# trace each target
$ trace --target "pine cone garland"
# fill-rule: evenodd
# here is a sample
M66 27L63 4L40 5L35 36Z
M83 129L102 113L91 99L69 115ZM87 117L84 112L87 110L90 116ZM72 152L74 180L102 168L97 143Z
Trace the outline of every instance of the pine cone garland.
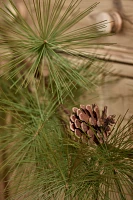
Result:
M79 109L75 107L72 108L72 113L70 117L70 130L74 133L73 136L75 136L76 139L80 140L84 143L89 144L96 143L97 145L106 142L108 136L110 135L111 131L111 127L114 123L115 125L115 115L109 115L107 118L107 106L105 106L103 110L101 115L98 107L96 104L92 104L92 106L90 105L80 105L80 107Z

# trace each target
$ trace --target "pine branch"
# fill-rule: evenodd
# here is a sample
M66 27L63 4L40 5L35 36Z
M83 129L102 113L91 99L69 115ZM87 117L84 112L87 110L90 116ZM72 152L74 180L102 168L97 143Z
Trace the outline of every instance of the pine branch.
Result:
M101 32L96 32L97 27L101 28L105 25L101 23L79 29L70 29L75 25L92 11L96 7L97 3L87 8L83 11L79 11L79 6L82 1L78 0L71 1L65 11L61 14L63 8L67 0L43 0L23 1L32 22L31 24L22 17L14 2L9 0L13 10L4 4L4 7L0 9L0 14L3 26L0 26L1 59L5 62L1 67L3 74L7 79L0 78L1 89L0 92L0 111L1 119L5 120L4 116L10 113L12 117L12 124L0 125L0 129L4 131L0 136L0 152L5 154L5 149L7 153L3 160L4 161L0 169L2 171L6 169L4 177L9 179L6 186L10 193L9 199L17 199L22 198L26 200L33 199L44 199L48 200L52 198L57 199L77 199L84 200L88 199L95 200L109 199L112 193L121 200L126 199L126 191L130 196L130 191L133 187L133 182L132 178L133 170L133 141L131 137L132 118L123 126L124 117L113 126L114 122L114 115L107 115L107 107L105 106L101 115L97 105L87 106L81 105L79 109L74 107L85 89L89 90L98 83L98 75L103 73L103 63L98 60L94 54L88 54L85 52L96 45L92 40L105 35ZM48 72L46 76L44 74L44 66ZM73 106L73 111L72 115L68 112ZM70 129L69 124L68 116L70 116ZM123 184L125 184L125 192L123 189Z
M89 48L95 44L90 41L99 37L106 36L101 32L97 32L97 27L101 28L105 25L101 23L83 28L70 31L72 27L80 21L91 12L97 5L97 3L78 13L78 8L81 1L79 0L71 1L69 6L66 9L62 15L60 14L66 2L58 0L53 2L50 0L40 1L42 0L32 1L33 5L33 9L29 3L23 2L31 19L33 27L23 18L12 0L10 2L14 12L4 4L4 8L1 8L0 14L2 19L1 34L0 40L2 49L4 49L1 55L2 60L6 60L6 63L0 67L4 70L3 75L9 79L17 78L17 79L12 86L17 85L18 83L25 87L34 82L37 71L42 75L43 73L43 63L49 71L50 80L49 85L51 89L52 96L55 89L59 100L62 104L62 93L64 89L71 98L72 94L71 85L79 86L87 89L89 84L91 88L94 83L86 78L78 71L78 67L72 62L64 54L73 56L79 60L86 58L89 62L95 58L95 55L86 56L83 52L87 48ZM80 53L78 49L83 49ZM45 77L40 76L40 80ZM45 16L43 17L44 12ZM60 53L60 51L64 53Z

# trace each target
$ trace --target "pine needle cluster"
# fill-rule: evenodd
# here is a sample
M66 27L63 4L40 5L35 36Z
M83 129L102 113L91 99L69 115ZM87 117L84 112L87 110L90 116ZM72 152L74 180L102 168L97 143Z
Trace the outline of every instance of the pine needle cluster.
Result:
M0 172L0 178L4 184L4 195L5 199L14 200L20 199L31 200L50 200L54 199L59 200L83 200L109 200L113 199L126 200L128 196L132 197L133 185L133 138L131 137L132 129L132 116L125 126L121 126L124 118L120 119L114 126L106 142L98 145L88 145L84 143L70 139L71 131L69 127L69 117L71 113L71 108L79 103L79 97L86 91L90 91L96 87L100 82L98 77L105 71L103 62L97 59L95 55L91 53L87 55L87 51L96 44L95 39L106 36L102 30L106 23L101 23L80 28L75 28L76 24L93 11L97 4L96 3L82 11L79 10L82 0L72 0L65 10L66 0L22 0L29 16L28 20L24 19L13 0L7 0L11 7L9 7L4 1L0 9L0 73L1 77L0 82L0 152L1 159Z

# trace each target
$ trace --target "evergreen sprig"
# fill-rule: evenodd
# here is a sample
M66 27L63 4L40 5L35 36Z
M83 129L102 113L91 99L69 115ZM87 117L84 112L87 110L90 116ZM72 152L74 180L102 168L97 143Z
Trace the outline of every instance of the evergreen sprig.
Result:
M76 29L75 25L90 13L96 7L98 3L96 3L82 11L79 11L79 6L82 1L80 0L72 0L66 9L63 9L66 4L66 0L54 0L56 1L46 0L42 1L38 0L27 1L23 0L29 16L29 21L25 20L21 15L15 4L12 0L9 0L12 9L11 9L3 3L5 7L0 9L0 14L2 22L0 30L0 41L2 50L1 55L1 59L6 61L1 67L4 71L1 75L5 75L7 79L12 79L18 75L18 77L13 86L18 83L25 87L32 83L38 73L39 73L39 79L43 78L44 69L48 69L49 73L51 92L53 94L56 89L59 101L62 101L62 91L65 89L68 95L72 96L71 89L71 85L75 86L80 86L88 89L88 87L93 85L90 81L79 72L77 64L68 59L68 55L83 61L83 55L85 55L87 61L94 60L95 55L86 55L85 52L89 47L89 49L94 45L93 40L104 35L104 33L96 31L106 25L102 23Z
M56 103L53 106L53 101L47 101L46 95L43 101L39 100L37 96L29 94L26 89L19 90L20 96L23 94L23 104L16 96L16 100L12 95L13 91L7 94L1 91L0 106L1 104L1 114L10 114L12 117L11 122L0 127L1 131L0 140L1 141L0 150L2 156L3 149L6 149L7 158L3 162L1 166L1 171L4 171L8 167L7 175L10 177L8 181L10 188L10 199L17 199L21 198L29 200L30 199L87 199L97 200L113 199L122 199L126 200L128 196L132 196L133 182L132 176L133 172L133 138L131 137L133 124L131 116L130 120L124 125L122 125L124 118L119 118L117 123L115 124L109 137L106 143L98 145L93 145L89 146L85 144L71 140L69 136L69 131L67 124L66 118L59 108Z
M0 83L0 154L1 158L0 173L0 179L4 184L4 197L8 200L24 199L29 200L49 200L56 199L73 200L112 200L110 199L126 200L128 196L132 197L133 183L133 138L131 137L133 124L132 118L123 126L124 118L118 120L113 129L106 143L90 146L80 142L70 139L69 120L70 109L80 102L80 97L83 95L84 89L90 90L99 83L98 76L105 72L103 62L99 61L93 54L89 55L85 52L97 43L92 40L105 35L101 32L97 32L97 28L102 28L105 23L101 23L77 29L73 27L96 7L96 3L82 11L78 9L82 0L72 0L67 8L63 11L66 4L66 0L22 0L29 15L29 20L23 18L16 6L13 0L8 0L12 8L10 8L4 3L0 10L0 46L1 58L2 63L0 72L1 76ZM47 74L43 73L47 69Z

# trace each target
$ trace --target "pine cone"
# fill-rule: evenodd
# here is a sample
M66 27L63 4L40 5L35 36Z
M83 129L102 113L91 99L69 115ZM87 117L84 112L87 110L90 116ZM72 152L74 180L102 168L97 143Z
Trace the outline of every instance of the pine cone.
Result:
M100 113L98 106L94 104L91 105L80 105L80 109L79 109L75 107L72 109L72 113L70 117L70 128L73 133L75 133L72 135L76 137L74 138L77 139L83 142L84 143L89 144L96 143L97 145L106 142L108 136L110 135L111 131L111 126L116 123L115 122L114 117L115 119L115 115L109 115L107 118L107 106L104 107L104 111L103 109L101 116Z

